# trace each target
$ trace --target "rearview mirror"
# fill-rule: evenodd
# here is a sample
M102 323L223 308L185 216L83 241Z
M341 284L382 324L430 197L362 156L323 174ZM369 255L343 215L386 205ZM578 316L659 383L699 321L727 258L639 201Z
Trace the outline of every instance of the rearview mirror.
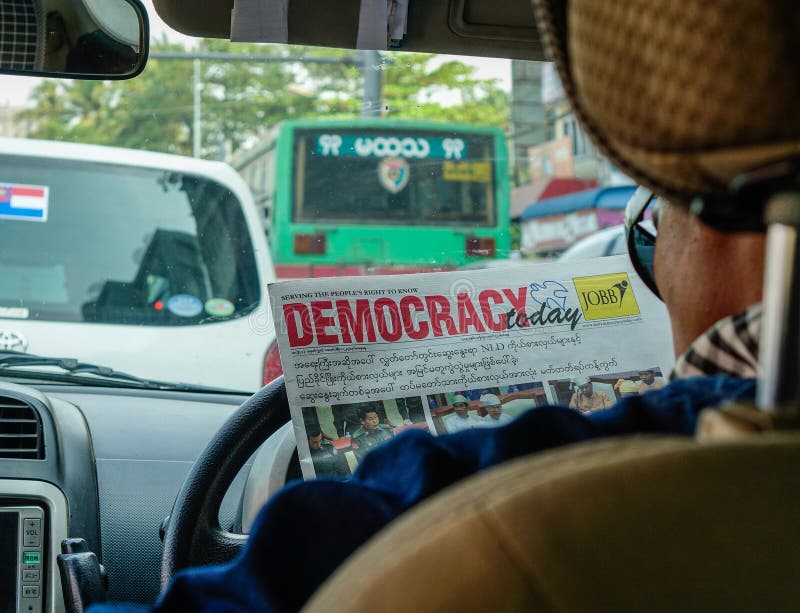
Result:
M140 0L0 0L0 73L10 74L93 79L122 79L134 77L144 68L148 52L149 30L147 14Z

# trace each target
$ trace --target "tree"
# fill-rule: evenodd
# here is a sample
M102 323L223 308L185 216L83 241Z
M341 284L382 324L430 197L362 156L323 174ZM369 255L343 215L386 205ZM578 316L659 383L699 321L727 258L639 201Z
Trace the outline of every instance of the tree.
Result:
M509 113L508 93L498 87L496 80L480 80L475 77L476 68L459 61L447 61L436 65L438 56L427 54L398 54L385 70L384 97L388 115L392 117L444 121L450 121L507 128Z
M232 43L211 38L203 42L203 49L264 57L291 56L342 58L342 64L320 64L289 62L201 62L203 134L202 149L205 157L217 157L221 141L234 149L260 135L277 122L288 118L351 117L360 115L363 80L359 67L352 62L357 52L346 50ZM193 62L151 59L142 75L129 81L44 81L32 92L33 107L21 113L34 127L31 137L112 145L191 155L193 120ZM459 61L443 61L435 55L408 53L387 55L376 69L382 72L385 117L453 121L507 128L508 96L495 81L477 79L474 67ZM184 51L182 46L162 40L152 46L153 50Z
M167 62L151 61L140 78L124 81L43 80L32 92L33 107L20 113L22 118L31 122L33 127L30 137L137 148L184 154L191 152L192 102L192 65L186 62ZM183 50L179 45L160 45L156 48Z

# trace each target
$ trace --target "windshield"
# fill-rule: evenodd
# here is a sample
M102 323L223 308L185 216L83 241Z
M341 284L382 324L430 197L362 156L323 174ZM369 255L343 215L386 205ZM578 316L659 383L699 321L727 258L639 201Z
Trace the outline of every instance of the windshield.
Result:
M299 130L295 132L293 220L300 221L359 224L456 225L493 225L496 218L492 159L494 151L491 136L476 136L455 132L434 133L414 130L378 130L362 129L357 131Z
M258 303L259 288L253 251L239 201L227 188L210 180L170 171L73 161L4 155L0 157L0 199L9 202L4 213L0 203L0 308L20 310L32 319L69 322L96 322L135 325L183 325L217 321L197 306L214 298L228 300L233 307L226 317L245 312ZM29 208L18 205L19 192ZM195 298L182 302L181 295Z
M243 43L186 37L169 28L145 0L151 22L151 57L143 73L130 81L85 81L1 76L0 121L2 135L19 139L0 141L0 350L73 358L147 379L253 391L282 373L266 288L274 280L488 268L554 260L575 244L580 257L611 255L626 250L622 234L594 235L622 223L624 205L636 186L597 151L581 130L550 63L495 58Z

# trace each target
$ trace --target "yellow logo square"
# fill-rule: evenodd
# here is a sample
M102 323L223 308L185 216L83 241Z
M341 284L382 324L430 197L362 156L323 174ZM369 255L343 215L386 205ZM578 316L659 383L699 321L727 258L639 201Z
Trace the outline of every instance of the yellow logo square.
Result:
M472 162L459 162L445 161L443 165L443 177L445 181L460 182L476 182L487 183L491 181L491 164L488 162L482 162L478 161Z
M573 282L576 290L582 311L586 320L595 320L615 318L636 315L640 313L627 272L574 278Z

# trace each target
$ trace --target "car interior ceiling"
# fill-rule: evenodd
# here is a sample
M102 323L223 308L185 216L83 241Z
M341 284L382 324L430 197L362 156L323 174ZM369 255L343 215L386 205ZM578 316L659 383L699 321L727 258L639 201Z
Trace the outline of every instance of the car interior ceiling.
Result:
M800 252L795 245L767 252L766 267L786 273L765 290L765 308L773 317L768 341L763 345L764 378L774 389L786 384L784 397L761 401L761 407L732 407L729 412L749 427L711 421L701 445L688 438L636 437L575 446L519 459L462 481L401 518L350 557L309 601L306 611L422 610L642 610L648 603L658 610L791 610L797 605L796 548L800 533L796 464L800 461L797 406L800 384L788 384L797 373L800 332ZM696 32L677 31L663 51L662 74L643 74L614 42L628 26L643 29L671 21L664 4L627 2L620 12L587 10L590 0L451 0L435 2L411 1L405 50L543 61L553 57L571 103L604 154L638 182L717 219L735 217L748 203L730 198L731 185L744 173L800 152L800 122L769 126L770 117L752 127L752 112L766 96L787 100L771 119L776 121L795 100L797 73L775 77L766 92L740 91L736 101L704 98L704 120L685 140L677 138L667 153L640 135L655 126L667 131L697 122L697 102L676 94L669 118L657 104L643 104L627 117L619 96L636 91L647 78L666 82L687 48L713 55L720 42L701 20ZM289 0L289 44L356 49L360 0L340 0L334 12L320 10L317 0ZM161 18L176 31L198 37L230 39L232 0L152 0ZM782 65L786 60L783 34L797 34L787 31L742 42L744 52L718 65L696 65L710 92L725 89L733 72L745 74L761 64ZM797 207L773 208L772 226L800 233ZM783 181L765 184L758 202L765 210ZM577 24L588 39L576 39L567 24ZM732 127L724 137L711 130L722 123ZM611 50L606 56L596 53L597 44ZM766 409L768 418L752 417Z

